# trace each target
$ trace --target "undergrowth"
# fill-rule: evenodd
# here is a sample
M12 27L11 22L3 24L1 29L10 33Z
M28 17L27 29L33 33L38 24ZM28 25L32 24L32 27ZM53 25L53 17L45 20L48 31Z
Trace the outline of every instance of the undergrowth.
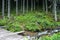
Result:
M28 12L28 13L17 15L19 16L13 16L13 14L10 18L10 19L6 17L4 19L0 19L0 25L5 26L6 26L6 28L7 30L12 31L14 32L23 30L30 31L34 32L38 30L38 31L42 31L43 28L43 30L48 29L53 29L57 27L58 26L60 26L60 22L55 22L52 17L47 14L44 12Z

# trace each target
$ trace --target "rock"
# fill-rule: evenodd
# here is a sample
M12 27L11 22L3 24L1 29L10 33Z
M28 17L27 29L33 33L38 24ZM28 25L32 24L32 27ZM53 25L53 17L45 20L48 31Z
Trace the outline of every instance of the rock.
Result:
M24 40L24 37L20 35L15 34L20 32L18 32L14 33L6 30L0 28L0 40Z
M45 32L40 32L39 31L38 36L43 35L48 33L48 31L43 31Z
M19 35L8 35L10 36L2 37L1 36L0 40L24 40L24 37Z

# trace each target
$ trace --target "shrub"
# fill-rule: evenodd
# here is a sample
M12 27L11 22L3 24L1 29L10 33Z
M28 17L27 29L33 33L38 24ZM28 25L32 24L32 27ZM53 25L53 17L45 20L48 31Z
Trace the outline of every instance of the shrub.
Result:
M12 32L15 32L23 30L22 29L19 24L18 22L11 22L11 21L5 26L7 26L6 29Z

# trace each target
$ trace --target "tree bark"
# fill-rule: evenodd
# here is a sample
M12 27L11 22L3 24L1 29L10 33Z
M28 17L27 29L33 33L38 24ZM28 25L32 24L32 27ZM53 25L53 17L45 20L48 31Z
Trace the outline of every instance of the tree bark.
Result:
M45 11L45 4L44 0L43 1L43 11Z
M16 15L18 15L18 0L16 0Z
M33 9L33 0L31 0L31 12Z
M54 8L53 6L54 9L55 21L57 21L57 13L56 9L57 3L56 5L56 0L54 0L53 3Z
M10 18L10 0L8 0L8 18Z
M4 0L2 0L2 16L4 19Z
M27 13L28 11L28 0L27 1Z
M23 0L23 15L25 12L25 0Z
M21 12L23 8L23 6L22 8L23 2L22 1L24 0L21 0Z
M35 0L34 1L34 11L35 9Z
M48 7L47 0L45 0L46 6L46 15L48 12Z

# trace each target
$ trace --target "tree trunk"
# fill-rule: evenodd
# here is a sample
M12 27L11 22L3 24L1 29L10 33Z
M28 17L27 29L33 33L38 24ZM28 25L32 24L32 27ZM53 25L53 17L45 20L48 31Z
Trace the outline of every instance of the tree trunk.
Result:
M4 0L2 0L2 16L4 19Z
M56 0L54 0L53 3L54 8L53 6L54 9L55 21L57 21L57 13L56 9L57 3L56 5Z
M10 18L10 0L8 0L8 18Z
M43 1L43 11L45 11L45 4L44 0Z
M28 11L28 0L27 1L27 13Z
M16 15L18 15L18 0L16 0Z
M23 2L22 1L24 0L21 0L21 12L23 8L23 6L22 8Z
M46 6L46 15L48 12L48 7L47 0L45 0Z
M31 12L33 9L33 0L31 0Z
M34 11L35 9L35 0L34 1Z
M25 12L25 0L23 0L23 15Z

